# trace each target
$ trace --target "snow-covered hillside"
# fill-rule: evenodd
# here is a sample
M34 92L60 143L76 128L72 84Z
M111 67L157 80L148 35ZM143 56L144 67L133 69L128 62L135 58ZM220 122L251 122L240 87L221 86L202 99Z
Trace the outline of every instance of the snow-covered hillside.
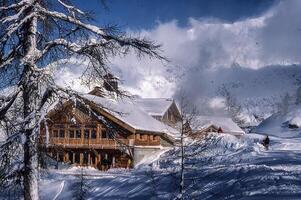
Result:
M271 136L271 144L268 150L263 147L260 143L264 136L257 134L248 134L240 138L225 134L218 135L214 134L209 137L204 141L191 143L186 149L186 155L193 154L186 159L185 164L186 167L185 172L185 199L300 199L301 193L301 138L282 138ZM84 170L86 184L90 187L88 194L89 199L173 199L179 190L179 149L175 148L165 153L156 161L153 164L141 165L137 168L132 170L113 170L106 173L91 169ZM42 199L70 199L74 193L75 184L79 179L80 169L74 168L64 170L52 171L43 175L40 181Z
M205 114L211 110L217 114L221 113L220 109L222 101L219 101L216 97L221 96L221 89L226 88L242 107L244 114L249 122L255 121L256 125L256 116L258 121L268 117L277 110L277 105L287 93L294 96L301 82L301 65L296 65L282 66L278 65L276 66L269 66L258 69L252 69L239 66L233 66L229 68L209 69L204 69L200 72L190 71L186 72L190 78L186 80L184 79L181 84L184 87L178 87L184 90L186 95L192 100L195 105L199 105L201 111ZM175 96L180 95L181 91L177 91Z
M262 122L254 131L255 132L264 134L277 136L279 137L286 138L301 137L301 106L299 105L294 105L289 107L289 109L285 112L279 112L274 114Z

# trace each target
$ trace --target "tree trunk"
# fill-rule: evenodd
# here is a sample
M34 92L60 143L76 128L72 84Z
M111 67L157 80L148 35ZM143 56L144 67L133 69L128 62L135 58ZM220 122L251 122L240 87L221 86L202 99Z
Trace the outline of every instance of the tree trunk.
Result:
M25 54L24 58L25 62L22 76L21 80L23 92L22 91L23 105L23 115L25 122L24 130L25 140L23 147L24 153L24 167L23 176L24 180L23 184L24 190L24 200L39 200L38 191L38 167L37 144L37 127L38 119L37 104L39 95L38 84L37 80L38 76L34 71L35 63L35 55L37 51L36 43L37 25L37 19L36 17L29 21L23 28L24 32L25 44L25 48L24 50ZM31 8L28 12L35 12Z
M37 134L35 131L35 126L37 122L36 117L37 114L35 110L36 105L37 91L37 87L35 81L33 81L33 76L29 66L25 66L24 71L23 82L23 95L24 119L30 119L26 122L25 131L24 129L25 141L23 146L24 150L24 192L24 200L39 200L38 193L38 169L37 146Z
M25 134L26 140L24 146L24 199L27 200L37 200L39 199L38 194L38 173L37 154L36 150L37 148L36 137L34 133L33 135L33 130L26 130Z

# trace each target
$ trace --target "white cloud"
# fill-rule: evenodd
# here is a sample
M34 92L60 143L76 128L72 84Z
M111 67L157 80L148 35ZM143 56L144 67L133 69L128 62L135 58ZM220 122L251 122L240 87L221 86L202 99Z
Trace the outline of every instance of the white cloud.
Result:
M221 109L225 108L225 99L220 97L216 97L212 98L209 102L209 107L213 109Z
M279 64L301 63L301 11L301 1L295 0L291 1L282 1L262 16L251 19L246 19L232 23L227 23L212 19L190 19L187 27L181 27L174 21L159 24L151 30L143 30L134 32L128 29L129 34L138 34L149 38L162 44L164 55L172 62L166 63L146 58L138 59L133 53L121 58L117 57L112 59L111 64L113 69L124 82L123 87L135 94L147 97L170 96L181 87L193 93L198 93L201 95L206 90L210 90L209 84L204 76L204 71L218 71L222 69L229 68L234 65L238 65L245 68L258 69L268 65ZM71 76L67 70L67 76ZM230 78L240 75L236 74Z

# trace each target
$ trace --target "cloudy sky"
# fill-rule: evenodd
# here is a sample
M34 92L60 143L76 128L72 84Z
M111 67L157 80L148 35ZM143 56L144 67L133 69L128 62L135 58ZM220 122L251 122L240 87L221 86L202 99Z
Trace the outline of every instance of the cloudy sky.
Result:
M197 98L201 98L208 89L208 73L212 79L219 79L219 74L230 68L234 79L240 75L237 69L256 71L261 70L270 65L276 65L287 66L301 63L301 1L297 0L284 1L258 0L243 1L237 0L227 0L223 1L213 0L208 1L188 0L167 0L163 1L133 0L126 1L118 0L106 1L108 9L104 9L98 0L89 1L90 5L79 0L75 4L85 9L95 12L96 22L99 26L107 23L120 25L121 29L131 34L145 36L162 45L163 54L170 60L169 64L145 58L139 60L133 54L120 58L113 58L110 65L123 81L123 87L135 94L146 97L169 97L174 96L181 90L188 91ZM77 75L80 70L72 71L67 69L61 74L66 82L71 75ZM80 85L76 85L77 89L84 90Z

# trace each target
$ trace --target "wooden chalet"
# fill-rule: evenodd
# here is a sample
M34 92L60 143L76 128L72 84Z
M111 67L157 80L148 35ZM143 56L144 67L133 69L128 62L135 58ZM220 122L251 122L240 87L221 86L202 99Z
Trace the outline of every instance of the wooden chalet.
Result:
M108 168L125 168L132 167L141 160L146 157L161 150L164 147L172 146L178 135L176 130L157 120L152 117L142 109L134 102L128 99L111 100L104 98L94 90L91 94L82 95L82 101L74 103L70 101L56 107L49 112L47 116L47 120L41 124L41 141L46 147L50 155L58 161L73 164L79 166L90 166L104 170Z
M201 138L205 136L209 133L215 132L216 133L224 133L233 135L238 136L245 134L245 132L230 118L225 117L205 116L197 116L192 126L192 130L190 135L189 136L193 138Z

